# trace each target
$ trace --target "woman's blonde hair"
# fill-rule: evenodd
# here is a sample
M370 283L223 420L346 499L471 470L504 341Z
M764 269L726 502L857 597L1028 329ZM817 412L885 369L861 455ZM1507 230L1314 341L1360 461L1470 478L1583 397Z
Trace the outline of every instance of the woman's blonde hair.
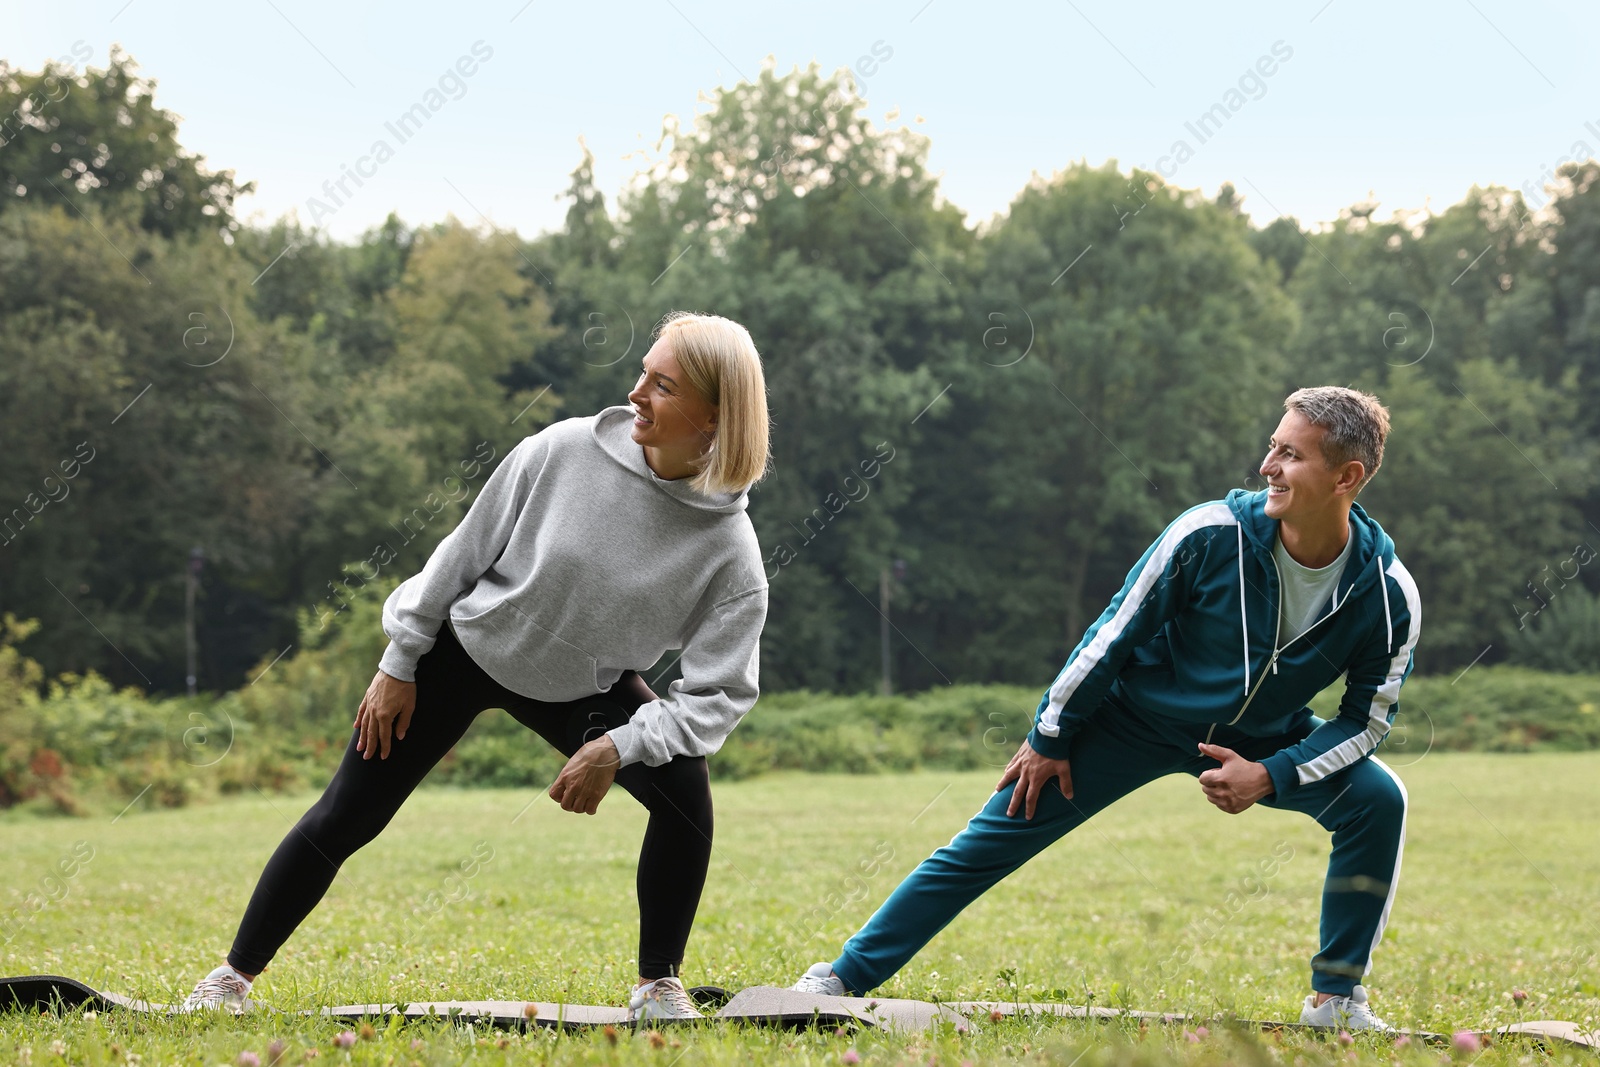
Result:
M760 356L746 328L724 317L681 311L669 313L656 328L654 339L666 339L689 384L718 410L717 431L698 472L688 484L701 493L738 493L747 489L766 475L769 459L769 421L765 383Z

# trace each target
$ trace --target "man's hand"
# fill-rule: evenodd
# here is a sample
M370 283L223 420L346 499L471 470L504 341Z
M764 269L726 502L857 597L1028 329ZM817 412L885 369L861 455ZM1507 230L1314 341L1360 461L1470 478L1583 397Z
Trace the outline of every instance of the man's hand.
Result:
M1025 818L1030 821L1035 815L1038 799L1044 787L1053 779L1057 780L1062 794L1067 799L1072 799L1073 791L1069 762L1064 759L1050 759L1038 753L1025 740L1011 759L996 787L997 792L1013 781L1018 783L1008 806L1007 817L1016 817L1019 805L1025 804Z
M1222 763L1220 767L1203 771L1198 780L1208 800L1223 811L1232 814L1238 814L1274 791L1270 776L1263 764L1247 760L1234 751L1225 747L1201 743L1199 753Z
M585 744L570 758L550 788L549 796L560 804L563 810L595 814L599 804L610 788L620 765L620 754L609 735L602 736Z
M417 691L416 683L400 681L381 671L377 671L358 708L358 712L353 728L358 730L357 750L363 752L363 759L371 759L376 750L381 758L386 760L391 748L391 735L396 741L404 738L415 710Z

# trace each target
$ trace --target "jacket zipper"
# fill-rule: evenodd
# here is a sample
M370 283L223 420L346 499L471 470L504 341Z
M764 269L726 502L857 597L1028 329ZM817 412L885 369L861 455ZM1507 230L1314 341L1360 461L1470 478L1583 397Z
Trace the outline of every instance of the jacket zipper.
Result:
M1283 594L1283 586L1280 569L1274 557L1273 566L1279 581L1280 593L1280 602L1277 606L1274 637L1274 651L1255 686L1249 693L1246 700L1234 718L1227 723L1231 726L1239 722L1269 673L1276 674L1276 663L1282 652L1334 614L1348 602L1349 596L1339 602L1326 614L1313 622L1310 626L1281 646L1277 645L1281 631L1281 601Z

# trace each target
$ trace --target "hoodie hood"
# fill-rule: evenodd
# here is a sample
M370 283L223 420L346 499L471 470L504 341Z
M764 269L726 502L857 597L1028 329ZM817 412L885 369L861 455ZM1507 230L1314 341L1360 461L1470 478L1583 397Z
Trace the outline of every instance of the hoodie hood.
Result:
M748 492L704 494L690 487L691 478L667 480L656 475L646 461L643 447L631 438L631 428L634 412L630 405L619 405L605 408L592 419L592 435L604 452L621 466L654 485L657 489L686 507L714 514L736 514L747 510Z

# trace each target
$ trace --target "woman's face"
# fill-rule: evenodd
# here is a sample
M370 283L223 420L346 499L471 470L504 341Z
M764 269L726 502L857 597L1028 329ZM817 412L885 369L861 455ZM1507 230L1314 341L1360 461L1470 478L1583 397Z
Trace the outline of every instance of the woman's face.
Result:
M686 457L698 457L710 447L717 426L717 409L689 385L665 337L656 341L643 360L643 370L628 398L636 413L630 436L639 445Z

